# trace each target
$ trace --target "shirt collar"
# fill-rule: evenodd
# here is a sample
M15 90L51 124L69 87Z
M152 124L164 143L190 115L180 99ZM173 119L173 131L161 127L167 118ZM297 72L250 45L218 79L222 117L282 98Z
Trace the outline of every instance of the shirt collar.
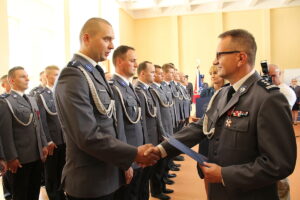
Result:
M80 52L79 52L75 53L75 54L80 56L84 58L88 61L95 67L97 64L98 63L94 61L94 60Z
M145 86L147 90L149 87L150 86L139 79L139 82Z
M53 92L53 87L51 87L48 85L45 86L49 89L49 90Z
M159 87L161 86L161 84L156 82L152 82Z
M124 82L125 80L125 83L129 86L130 81L121 75L115 72L115 76L116 75L122 79Z
M13 91L18 94L22 97L23 97L24 93L24 92L19 91L12 89L10 90Z
M232 85L235 91L239 91L238 90L242 85L249 77L255 73L255 69L253 69L253 70L238 81Z

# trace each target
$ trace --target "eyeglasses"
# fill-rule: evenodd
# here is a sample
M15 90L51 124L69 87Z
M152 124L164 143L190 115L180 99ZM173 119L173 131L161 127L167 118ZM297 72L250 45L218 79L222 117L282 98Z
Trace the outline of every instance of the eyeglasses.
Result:
M216 55L216 59L218 60L222 54L228 54L239 53L242 51L225 51L223 52L217 52Z

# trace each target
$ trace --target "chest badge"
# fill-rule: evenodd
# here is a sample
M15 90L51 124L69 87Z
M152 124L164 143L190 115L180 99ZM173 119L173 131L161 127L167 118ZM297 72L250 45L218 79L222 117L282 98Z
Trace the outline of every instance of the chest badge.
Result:
M226 128L227 127L231 127L232 121L230 118L228 118L225 123Z

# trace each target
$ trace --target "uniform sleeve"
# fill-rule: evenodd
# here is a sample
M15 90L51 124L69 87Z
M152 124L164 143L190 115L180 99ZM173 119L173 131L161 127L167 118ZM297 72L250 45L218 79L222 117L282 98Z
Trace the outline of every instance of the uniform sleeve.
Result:
M18 158L18 154L16 148L14 140L13 131L12 117L13 117L6 102L0 102L0 111L1 115L0 122L0 131L2 140L4 155L7 161L10 161Z
M222 168L222 174L225 185L231 188L247 188L252 189L261 187L275 182L286 177L292 173L294 169L296 160L296 145L294 131L292 125L291 112L287 101L281 93L272 93L260 106L256 123L257 129L257 142L259 154L253 162L223 167ZM251 124L250 125L255 126L255 124Z
M194 123L191 123L180 131L176 132L174 135L175 138L180 141L187 146L191 148L192 147L199 143L206 137L203 133L202 128L202 121L200 120ZM165 142L161 143L162 147L164 148L167 153L168 157L176 156L177 155L181 153L181 152L174 147L169 144L168 142L164 141Z
M58 112L61 123L67 137L71 141L80 149L89 155L104 162L113 164L123 169L128 169L134 160L137 152L136 148L130 145L123 143L112 135L106 133L101 130L101 127L97 125L97 120L95 116L94 109L88 85L86 80L82 73L79 69L71 67L67 67L62 72L58 80L55 90L55 99Z
M5 158L4 154L2 140L0 136L0 160L5 160Z

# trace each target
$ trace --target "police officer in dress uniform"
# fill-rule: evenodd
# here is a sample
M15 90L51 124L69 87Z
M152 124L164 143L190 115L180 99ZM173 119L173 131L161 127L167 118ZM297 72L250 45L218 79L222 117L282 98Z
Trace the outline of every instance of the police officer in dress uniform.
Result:
M149 139L143 129L145 121L141 119L142 114L141 111L141 107L139 99L135 92L133 87L129 80L135 73L137 67L136 56L134 48L122 45L115 49L113 56L113 62L115 66L116 72L113 76L111 80L113 90L115 95L118 125L118 130L120 134L124 135L127 143L134 146L139 146L144 144L149 143ZM142 175L142 168L134 164L126 173L132 173L133 168L133 177L131 183L121 188L117 193L115 199L121 200L122 199L134 200L138 200L141 190L140 190Z
M184 125L187 125L189 123L189 119L191 110L191 98L186 86L187 86L187 80L185 76L182 72L179 72L180 81L179 88L182 93L183 97L183 103L184 117L185 121Z
M11 178L9 174L10 173L4 173L2 177L2 182L4 198L7 200L11 200L12 198ZM9 94L11 89L10 84L9 85L7 75L3 75L0 80L1 81L1 85L4 90L4 92L5 93L1 94L1 99L2 99L6 98Z
M113 200L115 191L125 184L125 178L124 173L134 162L145 165L151 165L156 163L157 156L153 155L145 157L144 154L145 150L154 145L145 145L137 147L122 142L122 137L117 131L117 122L115 116L115 102L113 93L109 85L105 79L103 69L96 63L106 60L110 52L113 48L113 43L114 35L112 27L109 22L101 18L90 18L83 26L80 33L80 51L76 53L66 68L63 69L59 76L56 86L54 90L56 106L59 119L61 123L66 143L66 163L63 170L62 177L62 186L69 200Z
M174 102L172 98L168 98L167 94L163 88L161 84L163 81L163 74L162 67L158 65L155 65L155 70L154 81L151 85L152 89L151 91L153 95L158 99L158 104L161 117L162 124L164 129L166 133L166 137L170 137L173 136L173 132L172 115ZM154 173L151 177L150 182L151 196L164 200L170 199L170 197L163 193L171 193L174 191L166 188L166 184L163 180L168 163L168 159L161 159L157 164L154 169Z
M136 82L135 89L140 101L142 110L142 119L147 123L145 123L144 131L148 138L151 144L156 145L164 140L162 136L167 136L167 135L162 125L159 107L159 103L157 97L150 91L153 90L150 86L153 82L155 69L153 64L147 61L143 61L145 62L140 63L137 70L138 77L138 81ZM155 168L157 164L154 166L143 169L142 175L141 186L141 190L139 200L149 200L149 180L153 173L153 169Z
M261 200L270 199L278 200L276 182L290 175L294 170L296 159L296 144L289 105L286 99L276 86L270 84L263 80L254 69L256 49L256 43L254 38L249 32L239 29L223 32L219 37L220 39L214 64L218 65L218 74L223 78L228 80L231 86L225 87L216 92L209 103L207 111L203 119L191 124L186 128L175 134L177 139L190 147L194 146L205 137L209 137L209 145L208 162L201 166L205 178L209 183L208 200L247 200L252 199ZM151 150L165 157L180 153L168 143L164 142Z
M41 72L40 73L40 85L33 88L29 93L30 96L36 96L36 95L41 93L45 87L47 83L46 77L45 76L45 72L43 71Z
M13 67L8 74L8 80L12 87L10 95L5 98L5 105L2 106L3 114L5 117L5 126L1 127L2 138L4 146L3 146L8 168L12 178L12 191L14 200L38 200L39 198L41 176L42 162L46 159L48 151L47 150L47 141L43 130L38 107L34 98L26 95L24 92L28 87L28 83L29 81L28 76L23 67Z
M5 160L5 155L4 155L2 139L2 133L0 136L0 171L2 178L3 176L6 172L7 168L7 164ZM2 107L4 102L3 99L7 97L9 95L5 94L1 94L0 97L0 111L2 111ZM5 126L4 121L5 121L3 115L0 119L0 127ZM0 129L2 129L1 127Z
M45 185L49 200L64 200L65 198L64 193L60 187L61 176L62 172L65 162L65 144L63 134L60 123L58 118L55 104L54 100L53 87L56 80L59 74L59 68L53 65L45 68L45 74L47 83L43 90L38 94L37 92L36 96L41 116L43 127L48 143L48 149L49 153L47 159L45 163Z

